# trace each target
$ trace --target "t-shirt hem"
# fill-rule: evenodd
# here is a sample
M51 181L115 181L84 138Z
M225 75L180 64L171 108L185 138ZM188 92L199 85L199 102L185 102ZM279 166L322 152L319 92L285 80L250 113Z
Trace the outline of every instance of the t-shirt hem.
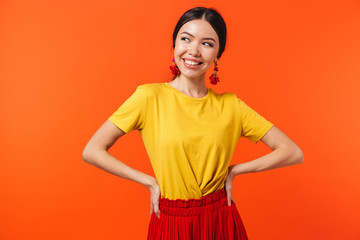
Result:
M119 128L124 132L127 134L130 131L128 127L126 127L120 123L116 121L117 120L112 117L109 117L108 120L113 123L113 124Z
M271 123L269 125L265 127L262 133L259 138L255 139L254 140L255 143L258 143L264 136L274 125L275 124Z

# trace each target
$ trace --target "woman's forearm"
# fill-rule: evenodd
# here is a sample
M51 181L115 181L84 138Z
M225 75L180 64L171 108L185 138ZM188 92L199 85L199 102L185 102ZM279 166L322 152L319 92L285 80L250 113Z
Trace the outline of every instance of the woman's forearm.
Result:
M288 166L301 163L304 161L303 153L299 148L287 149L279 148L257 159L251 161L230 166L229 174L235 176L239 174L258 172Z
M148 188L152 187L156 180L154 177L150 176L128 166L113 156L105 150L99 150L90 152L83 151L83 160L103 170L112 174L120 177L126 179L142 184Z

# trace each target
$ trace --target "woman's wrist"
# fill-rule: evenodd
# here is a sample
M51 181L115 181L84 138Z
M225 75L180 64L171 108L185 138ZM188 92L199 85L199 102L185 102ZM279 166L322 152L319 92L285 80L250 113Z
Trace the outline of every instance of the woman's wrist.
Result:
M147 181L145 186L150 190L157 186L158 184L158 183L157 179L151 176L150 175Z
M230 167L229 165L228 172L228 177L234 179L237 174L236 173L234 167L237 165L231 165Z

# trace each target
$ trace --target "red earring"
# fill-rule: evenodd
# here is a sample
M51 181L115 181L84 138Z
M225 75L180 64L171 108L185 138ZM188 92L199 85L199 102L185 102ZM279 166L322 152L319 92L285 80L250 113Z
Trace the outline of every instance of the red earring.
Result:
M218 81L219 83L220 81L219 82L219 77L217 75L218 68L217 65L217 61L215 58L215 62L214 71L210 77L209 76L210 82L210 83L216 85Z
M174 76L174 77L180 73L180 71L178 67L175 62L174 58L172 59L173 63L170 67L171 71Z

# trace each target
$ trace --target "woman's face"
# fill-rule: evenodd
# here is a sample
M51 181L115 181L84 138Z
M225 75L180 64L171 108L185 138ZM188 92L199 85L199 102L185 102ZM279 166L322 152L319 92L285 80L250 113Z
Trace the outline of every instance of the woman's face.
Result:
M175 61L182 75L188 78L192 78L192 79L201 77L205 78L205 73L212 65L217 56L219 49L219 40L217 34L210 24L207 21L200 19L194 20L188 22L181 27L177 35L175 43L174 55Z

